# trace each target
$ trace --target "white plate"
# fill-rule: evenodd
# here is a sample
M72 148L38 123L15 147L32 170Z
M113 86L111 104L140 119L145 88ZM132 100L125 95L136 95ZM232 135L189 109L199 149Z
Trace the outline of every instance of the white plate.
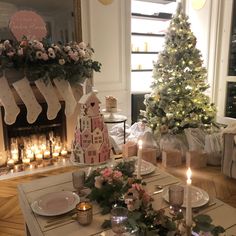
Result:
M142 160L141 163L141 172L140 174L142 175L146 175L151 173L155 171L156 167L156 165L155 167L152 163ZM134 174L137 175L137 161L135 165L135 170Z
M68 191L61 191L59 192L48 193L48 194L42 196L31 204L32 211L39 215L48 216L54 216L63 214L73 210L80 201L80 199L78 195L72 192Z
M200 207L208 203L209 199L209 196L207 192L197 187L191 186L191 198L192 208ZM163 197L165 201L169 202L169 190L168 192L169 187L165 187L163 191ZM184 202L182 206L182 207L186 207L186 185L180 185L184 187Z

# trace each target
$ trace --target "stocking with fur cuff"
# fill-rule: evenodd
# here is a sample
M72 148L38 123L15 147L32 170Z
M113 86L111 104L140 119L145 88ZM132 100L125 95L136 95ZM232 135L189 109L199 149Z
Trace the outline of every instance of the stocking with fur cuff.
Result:
M65 112L66 116L70 116L74 113L77 103L75 98L71 87L68 81L61 79L53 79L53 81L59 92L65 102Z
M13 95L7 80L4 76L0 78L0 89L1 87L0 98L1 104L3 105L5 112L4 120L6 124L10 125L14 123L15 123L17 117L20 111L20 110L16 103Z
M42 108L39 104L35 97L28 80L25 78L22 79L14 83L13 84L13 85L17 92L20 97L25 105L27 109L27 122L31 124L35 122L42 110Z
M35 83L40 92L43 96L45 99L47 103L47 117L50 121L51 120L55 119L58 113L61 108L61 105L57 96L54 88L51 82L52 81L47 81L47 83L44 82L43 79L39 79L35 81Z

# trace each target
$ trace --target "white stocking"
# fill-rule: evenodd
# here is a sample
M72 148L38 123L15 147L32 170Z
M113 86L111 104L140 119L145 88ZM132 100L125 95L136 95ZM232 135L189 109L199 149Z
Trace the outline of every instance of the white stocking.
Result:
M35 81L36 86L44 97L47 103L48 108L47 109L47 117L50 121L51 120L55 119L57 115L59 110L61 109L61 105L59 101L53 86L50 80L49 80L46 85L45 83L42 78Z
M75 108L77 104L76 100L73 94L72 89L68 81L61 79L53 79L53 81L59 92L65 102L65 113L67 117L71 116L74 112Z
M1 91L0 94L0 100L4 108L5 112L4 120L6 124L10 125L14 123L20 111L20 110L16 103L13 95L8 83L7 79L5 77L1 77L3 78L0 78L0 87Z
M27 109L27 122L31 124L35 122L42 110L42 108L39 104L35 97L28 80L25 78L22 79L14 83L13 84L13 85L20 97L24 103Z

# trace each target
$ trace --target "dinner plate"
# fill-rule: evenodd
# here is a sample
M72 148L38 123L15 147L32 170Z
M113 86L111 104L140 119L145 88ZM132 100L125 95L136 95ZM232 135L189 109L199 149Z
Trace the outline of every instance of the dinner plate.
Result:
M144 160L142 160L141 163L141 173L139 174L144 175L146 175L151 173L155 171L156 167L157 166L155 166L151 163ZM135 170L134 174L136 175L137 173L137 169L138 165L137 167L137 161L135 165Z
M32 201L31 207L33 211L34 212L39 215L48 216L54 216L63 214L73 210L80 201L80 199L78 195L72 192L68 191L61 191L59 192L55 192L46 194L42 196L33 202Z
M209 196L207 192L202 189L199 188L194 186L191 186L191 202L192 208L195 208L200 207L208 203L209 199ZM165 187L163 191L163 197L165 201L169 202L169 190L168 192L169 187ZM182 206L182 207L186 207L186 185L180 185L184 187L184 202Z

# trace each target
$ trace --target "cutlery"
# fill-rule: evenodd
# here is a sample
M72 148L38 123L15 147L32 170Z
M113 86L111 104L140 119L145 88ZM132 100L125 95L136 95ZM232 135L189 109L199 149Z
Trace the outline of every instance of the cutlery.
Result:
M154 191L152 195L155 195L163 192L163 189L159 189L161 190Z
M216 204L216 202L212 202L208 204L199 208L193 209L194 214L195 213L198 213Z
M65 218L68 218L72 216L76 213L76 210L75 209L65 214L54 217L47 220L47 223L50 223L61 220Z
M74 221L77 219L74 217L70 217L66 218L60 219L59 220L49 223L48 224L43 227L46 228L47 228L58 225L65 223L69 223Z

